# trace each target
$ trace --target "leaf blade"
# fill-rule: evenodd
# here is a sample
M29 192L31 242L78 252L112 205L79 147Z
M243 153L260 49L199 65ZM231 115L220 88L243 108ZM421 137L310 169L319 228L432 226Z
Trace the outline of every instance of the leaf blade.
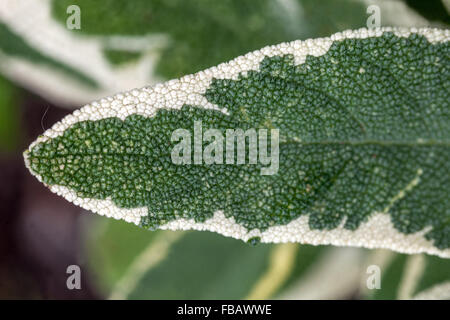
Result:
M388 248L407 253L424 252L445 256L450 254L447 195L449 146L448 137L448 32L435 29L406 30L386 29L371 31L362 29L322 39L284 44L265 48L203 72L149 88L137 90L89 105L62 121L30 147L26 160L32 171L55 191L91 210L119 217L152 228L209 230L245 240L259 236L263 242L299 242ZM170 135L177 128L191 128L202 119L211 128L276 128L280 129L280 175L258 176L260 166L228 167L224 165L177 166L170 162ZM407 118L408 125L399 125Z

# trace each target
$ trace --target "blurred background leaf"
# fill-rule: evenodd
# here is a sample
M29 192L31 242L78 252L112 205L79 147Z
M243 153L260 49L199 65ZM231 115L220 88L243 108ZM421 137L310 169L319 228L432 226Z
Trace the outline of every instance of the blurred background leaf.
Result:
M0 70L10 78L47 99L67 107L74 107L111 94L177 77L204 69L267 45L293 40L327 36L338 31L366 27L367 11L369 4L380 6L382 26L419 26L434 25L435 21L429 21L401 0L384 1L380 0L259 0L227 0L219 1L197 0L136 0L131 2L124 0L108 0L100 1L79 0L75 3L80 7L81 29L68 29L65 24L70 15L67 11L68 6L74 4L72 0L43 0L36 2L21 0L7 0L0 3L0 33L4 34L0 51L4 56L0 61ZM442 5L436 7L438 11L442 9Z
M20 99L19 92L16 87L12 85L9 81L0 76L0 152L9 152L13 151L18 147L20 136L20 112L18 106L18 100Z
M76 3L82 8L83 20L82 34L107 36L116 35L125 35L140 36L156 33L168 35L170 42L162 51L155 71L165 79L175 78L202 70L235 57L271 44L309 37L328 35L336 30L359 27L365 24L365 5L354 1L346 1L324 0L320 1L308 0L299 1L295 0L283 1L261 0L256 3L252 1L232 0L215 1L201 0L171 0L149 1L145 0L125 1L108 0L100 2L81 0ZM67 19L66 8L74 1L70 0L53 1L53 14L61 24L65 24Z
M78 80L83 84L88 86L97 87L97 83L93 80L79 71L64 64L42 53L30 45L21 37L10 29L7 25L0 23L0 37L2 40L0 43L0 51L4 54L26 60L36 64L42 64L47 66L60 72L62 72Z
M436 21L441 22L446 24L450 24L450 17L449 13L450 7L450 2L447 0L430 0L426 1L416 0L405 0L408 5L415 10L425 18L431 21Z
M364 295L366 299L411 299L418 296L428 290L441 286L446 286L447 295L442 296L430 296L430 298L439 299L450 299L450 260L433 256L421 255L408 255L385 252L389 257L381 270L382 279L380 290L366 290Z
M261 299L274 297L302 274L310 270L318 258L326 252L326 248L294 244L273 245L269 244L259 244L255 246L208 232L184 232L160 231L150 232L121 221L93 218L86 222L90 225L84 230L92 230L86 238L85 249L88 257L93 278L106 296L115 299L123 298L142 299L238 299L246 298Z

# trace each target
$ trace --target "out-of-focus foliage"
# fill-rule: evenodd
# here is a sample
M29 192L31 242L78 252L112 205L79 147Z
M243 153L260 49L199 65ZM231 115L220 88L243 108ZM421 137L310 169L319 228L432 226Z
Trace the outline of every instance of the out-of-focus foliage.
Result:
M450 260L426 255L416 255L390 254L390 256L387 262L381 270L381 289L375 290L365 291L365 298L372 299L403 299L420 298L420 295L434 288L441 287L448 293L440 292L434 295L430 295L429 298L434 299L450 299Z
M94 87L98 86L96 82L81 72L68 66L64 63L56 60L42 53L33 47L17 34L10 29L7 25L0 23L0 46L0 52L4 53L4 54L24 59L40 65L44 65L48 67L53 68L68 75L76 79L85 85Z
M20 135L19 118L20 116L18 107L19 93L17 89L8 81L2 77L0 77L0 152L6 152L14 150L18 144Z
M438 21L446 24L450 24L450 17L449 13L450 7L450 2L447 0L429 0L425 1L421 0L404 0L408 5L422 15L422 16L431 21Z
M89 257L94 277L104 293L112 298L151 299L219 299L268 298L273 297L286 288L302 274L312 270L313 265L329 250L325 247L303 246L296 244L273 245L263 244L253 246L246 243L207 232L181 232L163 231L149 232L126 223L114 220L104 221L95 219L95 232L91 232L87 239L85 249Z
M100 1L81 0L76 3L82 10L83 23L80 33L91 35L125 35L142 36L150 34L165 34L170 38L169 43L162 53L155 71L167 79L175 78L201 70L270 44L311 37L324 36L339 30L364 26L366 18L364 4L352 1L321 0L283 1L261 0L256 5L254 1L232 0L215 1L203 0L171 0L149 1L145 0L125 1L106 0ZM74 2L70 0L53 1L53 14L64 25L67 19L66 8Z
M0 50L9 59L0 59L0 72L6 73L9 77L50 100L67 105L71 103L82 104L117 92L147 85L198 71L267 45L298 39L317 38L348 29L365 27L368 16L367 7L373 3L380 8L382 26L424 26L429 22L400 0L385 1L373 0L260 0L256 6L253 0L229 0L219 1L197 0L150 0L110 0L100 1L80 0L75 3L80 8L80 29L68 29L66 25L72 14L67 8L74 3L70 0L43 0L39 2L13 1L7 0L0 5L0 31L3 35ZM21 72L14 72L10 69L12 64L20 66Z

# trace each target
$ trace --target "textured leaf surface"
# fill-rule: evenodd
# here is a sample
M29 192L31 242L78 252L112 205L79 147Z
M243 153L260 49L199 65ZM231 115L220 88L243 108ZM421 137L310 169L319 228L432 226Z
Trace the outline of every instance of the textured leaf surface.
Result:
M160 85L117 95L89 105L58 123L35 142L25 154L27 164L32 172L55 192L92 211L133 222L147 228L211 230L243 240L260 239L264 242L298 241L316 244L326 243L389 248L404 252L424 252L450 256L449 165L449 32L435 29L361 31L335 34L330 38L287 43L265 48L208 70ZM202 121L204 130L214 128L224 133L226 129L279 129L280 149L279 171L273 175L260 175L261 165L229 165L223 164L179 165L172 163L170 155L175 143L171 142L172 131L181 128L193 130L195 121Z

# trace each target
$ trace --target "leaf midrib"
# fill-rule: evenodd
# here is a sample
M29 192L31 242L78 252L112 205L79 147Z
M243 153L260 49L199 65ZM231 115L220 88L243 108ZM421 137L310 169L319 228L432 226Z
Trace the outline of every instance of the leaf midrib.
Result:
M339 141L335 140L323 141L319 141L303 142L297 141L291 138L291 140L280 142L280 145L285 144L296 144L304 146L315 145L330 145L353 146L364 146L368 145L389 146L399 146L418 147L439 146L450 147L450 141L439 141L431 140L422 142L396 141L379 141L375 140L361 141ZM129 156L146 157L150 157L149 155L138 153L132 153L126 152L122 153L116 152L103 152L99 153L69 153L62 155L56 155L53 157L45 157L38 155L30 155L29 158L34 158L45 159L49 160L57 158L63 158L69 156L78 156L82 157L95 156L103 156L107 155L114 156Z

